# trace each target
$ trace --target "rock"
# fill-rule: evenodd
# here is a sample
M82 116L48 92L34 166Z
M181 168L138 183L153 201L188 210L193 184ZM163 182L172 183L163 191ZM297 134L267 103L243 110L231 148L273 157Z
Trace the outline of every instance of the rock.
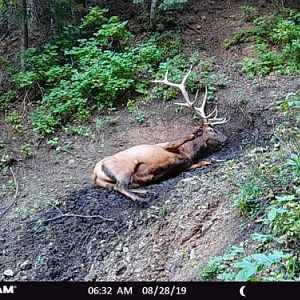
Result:
M190 260L196 260L197 258L197 257L196 253L194 249L191 249L190 254Z
M3 272L4 276L9 277L13 277L14 275L13 271L10 269L8 269Z
M201 28L202 30L202 27L199 23L196 27L196 29L200 30Z
M32 263L28 260L24 261L20 266L21 270L28 270L32 268Z
M70 159L68 162L69 166L70 166L74 165L75 161L74 159Z
M115 249L117 250L115 251L121 251L123 246L121 242L120 244L117 245Z
M190 25L194 24L196 21L194 17L195 16L189 16L187 19L187 23Z

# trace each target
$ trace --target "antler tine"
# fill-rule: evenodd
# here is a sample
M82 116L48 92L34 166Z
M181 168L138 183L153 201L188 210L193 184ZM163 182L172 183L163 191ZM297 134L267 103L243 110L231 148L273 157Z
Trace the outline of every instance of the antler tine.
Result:
M187 104L182 103L177 105L186 106L192 108L193 102L190 101L189 96L186 90L185 86L185 82L190 74L192 70L193 66L191 66L189 70L185 75L181 83L179 84L170 82L168 79L168 71L166 71L165 75L163 80L152 80L152 82L157 83L161 83L165 84L169 86L175 87L179 89L183 95L184 99L186 100Z
M218 125L227 123L229 121L225 116L224 118L214 119L216 120L211 120L209 124L213 125L211 126L215 125Z
M189 70L188 71L184 76L180 84L170 82L168 79L168 71L166 71L165 75L163 80L154 80L151 82L157 83L161 83L170 86L178 88L181 92L186 102L184 103L174 103L177 105L186 107L190 108L193 112L201 118L203 119L203 123L212 125L217 124L222 124L227 122L227 118L217 118L218 111L216 107L210 114L206 116L205 111L205 107L207 99L208 91L208 89L206 85L205 88L205 94L203 100L203 101L200 107L195 107L194 105L198 99L199 91L198 89L196 93L193 101L190 100L189 95L186 89L185 84L186 81L190 74L192 70L193 66L190 66Z
M215 118L217 117L217 107L215 107L215 109L206 117L209 118L213 115L215 116L212 118Z
M192 70L193 66L194 65L191 65L189 70L184 77L181 83L181 85L183 85L184 87L185 83L185 82L190 74Z

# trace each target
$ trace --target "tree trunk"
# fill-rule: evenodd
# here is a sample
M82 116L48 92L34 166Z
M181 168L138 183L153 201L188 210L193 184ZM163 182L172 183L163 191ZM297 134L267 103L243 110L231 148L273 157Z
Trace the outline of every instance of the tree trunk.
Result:
M22 45L22 51L28 49L29 43L28 25L28 21L27 4L27 0L22 0L22 24L23 28ZM21 58L21 67L24 68L25 68L25 62L23 58Z
M158 0L151 0L150 15L150 28L153 28L154 22L156 11L157 4Z

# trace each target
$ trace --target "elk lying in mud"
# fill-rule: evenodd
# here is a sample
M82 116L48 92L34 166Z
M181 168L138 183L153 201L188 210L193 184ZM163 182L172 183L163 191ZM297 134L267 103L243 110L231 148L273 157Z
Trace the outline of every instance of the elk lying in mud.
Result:
M219 124L223 124L227 122L226 118L217 118L217 108L207 116L204 111L207 97L207 87L201 107L194 106L198 96L198 90L193 101L191 101L185 87L185 83L191 71L191 67L180 84L171 83L168 79L168 73L165 74L164 80L154 80L153 82L165 84L169 86L179 88L183 95L186 103L175 103L189 108L203 121L200 127L193 133L182 139L158 144L140 145L136 146L104 158L97 163L92 174L92 179L96 185L102 188L110 188L121 193L129 198L133 200L143 200L135 194L147 194L147 190L138 189L138 187L161 180L184 171L204 166L211 163L207 161L199 161L199 158L203 152L210 152L227 142L227 137L212 126Z

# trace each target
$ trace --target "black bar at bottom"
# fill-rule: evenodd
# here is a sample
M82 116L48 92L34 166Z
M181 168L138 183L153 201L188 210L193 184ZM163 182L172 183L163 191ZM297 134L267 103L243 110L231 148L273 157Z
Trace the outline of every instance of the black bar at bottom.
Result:
M287 300L298 299L300 296L300 282L274 282L270 283L242 282L227 283L221 282L2 282L0 285L0 299L38 299L51 298L54 300L67 297L70 299L118 299L127 298L148 299L152 298L167 299L206 299L210 300L219 299L225 300L246 299L280 299Z

